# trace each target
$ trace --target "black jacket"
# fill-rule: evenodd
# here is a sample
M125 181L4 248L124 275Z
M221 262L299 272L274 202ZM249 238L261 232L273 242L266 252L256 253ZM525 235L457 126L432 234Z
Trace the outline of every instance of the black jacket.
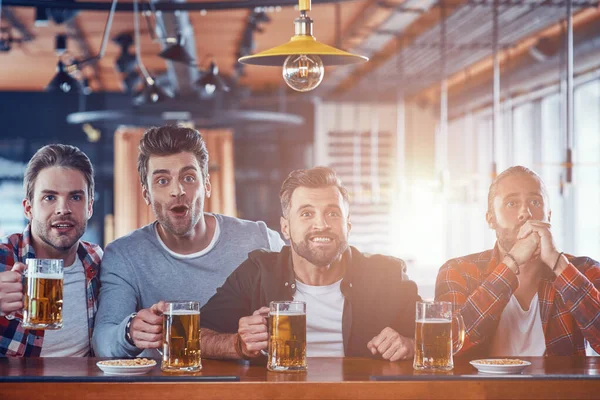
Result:
M419 299L416 284L406 279L404 262L396 258L379 255L367 255L361 253L351 246L342 256L346 271L340 287L345 298L342 320L342 330L345 355L357 357L373 357L365 345L386 327L391 327L405 337L414 337L415 330L415 302ZM222 333L237 333L239 319L250 315L262 306L268 306L271 301L292 300L295 290L295 276L293 268L290 247L286 245L279 253L262 250L257 250L250 253L248 259L235 270L201 310L201 326Z

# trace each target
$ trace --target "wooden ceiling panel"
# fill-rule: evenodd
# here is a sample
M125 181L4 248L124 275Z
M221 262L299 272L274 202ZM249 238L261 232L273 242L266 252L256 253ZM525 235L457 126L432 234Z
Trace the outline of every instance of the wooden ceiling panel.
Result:
M47 26L34 26L34 8L12 7L12 11L17 17L36 37L33 41L19 45L15 44L9 53L0 53L0 90L43 90L55 73L58 57L55 52L55 35L68 32L67 26L49 22ZM249 13L248 9L233 10L198 12L189 13L191 23L194 29L198 62L201 68L206 68L212 55L217 63L222 74L231 75L237 62L237 54ZM283 7L279 11L267 12L272 21L261 25L264 31L255 33L256 52L284 43L294 35L293 21L300 13L292 7ZM92 56L99 53L108 12L80 11L75 19L75 23L83 33L82 39ZM120 47L109 41L104 57L98 62L96 70L101 82L91 80L93 90L121 91L120 75L115 68L115 63L120 53ZM335 4L318 4L308 13L314 21L314 34L318 40L335 46ZM241 83L260 90L279 86L282 80L280 67L267 67L247 66ZM164 71L166 67L165 61L156 55L162 50L160 44L151 40L145 20L140 17L142 58L145 66L153 73ZM341 2L341 33L349 31L349 25L357 20L367 0ZM114 37L121 32L133 32L133 15L129 12L116 12L110 36ZM68 52L80 60L82 56L78 42L73 38L68 39ZM83 72L86 77L93 77L93 71L89 65ZM18 37L18 33L13 29L13 34Z

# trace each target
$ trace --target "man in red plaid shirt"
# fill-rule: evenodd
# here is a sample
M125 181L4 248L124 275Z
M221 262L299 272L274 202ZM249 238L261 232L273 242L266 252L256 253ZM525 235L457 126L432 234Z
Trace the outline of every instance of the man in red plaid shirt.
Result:
M440 268L436 283L436 300L451 302L464 319L466 332L462 353L477 357L502 356L585 355L585 340L596 352L600 351L600 263L587 257L578 257L566 254L557 249L553 239L550 222L551 216L545 184L536 173L524 167L514 166L501 173L491 184L488 196L487 223L496 232L497 240L494 249L450 260Z
M94 188L93 167L88 157L75 146L52 144L44 147L37 151L28 164L24 176L25 198L23 202L24 212L29 222L23 233L16 233L0 239L0 312L0 357L11 356L18 357L41 356L45 357L70 356L86 356L91 354L91 337L97 306L97 298L99 287L99 272L102 255L101 247L80 240L86 229L88 221L92 214ZM26 261L30 258L62 259L64 263L63 298L62 314L64 325L60 330L44 330L26 329L22 326L23 292L22 279Z

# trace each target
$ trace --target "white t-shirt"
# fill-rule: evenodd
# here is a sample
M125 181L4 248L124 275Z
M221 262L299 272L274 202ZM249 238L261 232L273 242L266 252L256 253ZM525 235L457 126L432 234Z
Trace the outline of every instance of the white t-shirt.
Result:
M86 284L84 268L80 259L76 256L75 262L71 266L64 268L63 297L63 307L62 311L63 321L63 328L56 330L46 330L43 341L40 357L53 357L88 356L90 352L88 324L88 312L86 296Z
M524 311L514 295L510 299L507 305L503 311L490 348L490 356L543 356L546 350L545 338L543 330L539 308L538 294L536 293L532 300L528 310Z
M331 285L325 286L313 286L304 284L296 280L296 291L294 297L294 301L302 301L306 302L307 317L307 357L344 357L344 352L342 330L342 318L344 303L344 297L340 288L341 280Z

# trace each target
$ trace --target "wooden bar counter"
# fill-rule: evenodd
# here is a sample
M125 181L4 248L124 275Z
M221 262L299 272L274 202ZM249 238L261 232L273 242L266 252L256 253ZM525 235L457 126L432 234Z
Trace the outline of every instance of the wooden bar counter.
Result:
M521 374L508 376L478 373L466 360L455 360L455 370L448 373L425 373L414 371L409 361L391 363L384 361L356 358L308 358L308 373L297 374L268 372L265 367L225 361L203 360L203 370L195 376L163 374L158 364L147 374L138 376L123 376L105 375L95 364L102 359L86 358L58 358L0 359L0 399L14 400L21 399L162 399L240 399L377 399L389 398L402 399L600 399L600 357L535 357L523 359L533 362Z

